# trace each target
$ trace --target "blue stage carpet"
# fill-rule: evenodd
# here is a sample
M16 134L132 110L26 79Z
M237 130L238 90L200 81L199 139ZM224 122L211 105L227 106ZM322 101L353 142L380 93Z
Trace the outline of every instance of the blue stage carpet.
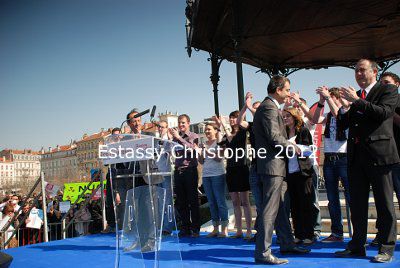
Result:
M94 235L39 244L6 250L4 252L13 256L14 260L11 266L13 268L20 268L24 267L35 268L55 267L60 268L95 267L114 267L115 245L115 237L110 234L105 235ZM254 244L248 243L241 239L227 239L207 238L203 236L199 238L185 238L180 240L183 262L183 267L200 267L204 268L209 267L255 267L253 260ZM351 259L339 259L333 257L333 252L341 249L346 245L343 243L333 243L327 244L321 243L317 243L310 247L313 251L309 254L300 256L296 255L288 255L282 256L279 252L278 248L275 243L273 248L276 255L281 257L288 258L290 263L284 267L304 267L308 268L323 267L345 268L346 267L356 268L361 267L400 267L400 245L396 245L395 260L388 264L374 264L369 261L377 252L377 248L367 247L367 258ZM150 267L151 254L144 254L146 261L146 267ZM173 266L179 268L178 264L169 263L168 267ZM132 263L129 267L135 267Z

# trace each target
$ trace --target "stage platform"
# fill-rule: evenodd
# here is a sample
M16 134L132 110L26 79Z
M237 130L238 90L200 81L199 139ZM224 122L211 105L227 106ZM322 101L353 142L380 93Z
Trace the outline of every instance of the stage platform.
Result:
M4 252L13 256L14 260L11 266L13 268L38 268L55 267L59 268L98 267L104 268L109 267L114 267L115 245L115 238L113 234L105 234L103 235L94 235L39 244L6 250ZM206 238L203 233L200 238L184 238L180 240L183 263L183 267L199 267L203 268L214 267L260 267L260 265L255 265L253 260L254 244L246 242L242 239L224 238ZM367 247L367 258L343 259L333 257L333 252L341 249L346 245L342 243L331 243L327 244L319 242L310 247L312 252L303 256L293 255L281 255L276 244L273 245L273 250L277 256L289 259L289 263L283 267L304 267L308 268L325 267L343 268L375 267L400 268L400 244L396 245L395 260L387 264L377 264L369 262L377 252L377 248ZM146 268L151 266L152 254L144 254ZM169 263L168 267L180 268L178 264ZM122 267L136 268L131 265Z

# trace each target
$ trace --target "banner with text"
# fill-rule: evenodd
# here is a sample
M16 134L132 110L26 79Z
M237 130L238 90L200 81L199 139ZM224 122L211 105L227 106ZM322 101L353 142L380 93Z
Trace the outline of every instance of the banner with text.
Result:
M63 201L71 201L71 203L74 203L77 199L83 192L89 183L90 182L83 182L79 183L65 183L64 186L64 190ZM87 194L91 195L93 190L97 188L100 184L100 182L93 182L85 192L85 194ZM104 181L104 190L106 187L106 181ZM80 198L79 203L84 200L84 198Z

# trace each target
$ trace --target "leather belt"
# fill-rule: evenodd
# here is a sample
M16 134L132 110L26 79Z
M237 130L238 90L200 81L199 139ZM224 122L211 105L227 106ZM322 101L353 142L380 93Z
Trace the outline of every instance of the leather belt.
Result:
M329 159L327 160L334 162L332 161L337 161L341 158L343 158L347 156L347 153L325 153L325 159Z

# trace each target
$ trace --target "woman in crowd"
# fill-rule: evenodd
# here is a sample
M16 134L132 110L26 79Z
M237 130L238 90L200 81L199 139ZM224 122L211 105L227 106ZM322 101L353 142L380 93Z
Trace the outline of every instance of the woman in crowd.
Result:
M89 210L86 205L85 207L85 203L84 201L80 203L78 212L76 213L79 215L76 215L76 222L75 229L78 233L80 236L85 235L87 235L89 232L89 224L91 219L91 215Z
M2 229L6 227L6 225L7 225L11 222L14 215L14 205L10 204L6 204L3 208L2 215L2 217L0 221L0 243L2 244L9 240L12 234L13 234L14 228L13 223L5 230ZM14 243L15 242L11 241L6 248L16 247L18 244L18 242Z
M235 220L237 231L233 238L239 238L243 237L242 226L242 213L241 206L243 207L247 230L245 239L251 239L252 232L251 231L251 209L249 199L249 192L250 188L249 181L249 169L246 163L246 148L247 130L241 129L237 123L237 119L239 115L239 111L232 111L229 116L229 122L231 127L231 131L228 129L218 119L217 123L224 128L226 134L221 143L225 145L226 147L228 157L227 162L227 167L226 180L230 196L233 204L234 210ZM238 155L239 150L245 153L242 155Z
M68 228L66 236L68 237L66 238L70 238L79 236L79 235L75 229L74 227L74 223L71 223ZM66 217L66 224L67 226L72 219L73 219L74 215L74 209L70 209L68 212L68 215Z
M222 148L217 144L220 139L218 139L219 133L218 128L216 124L208 123L205 127L205 133L207 140L201 147L197 147L199 154L199 162L203 164L202 173L203 185L209 204L211 215L211 217L214 229L207 237L227 237L228 233L227 227L229 222L228 217L228 210L225 195L226 182ZM221 224L221 232L219 232L219 227Z
M305 157L303 153L299 155L295 154L294 150L288 150L287 154L288 160L287 171L287 178L288 190L290 198L291 215L292 215L295 238L295 242L299 243L302 242L305 244L311 244L314 236L314 228L312 219L313 203L313 196L314 188L312 179L313 171L313 162L309 157ZM312 146L312 137L309 131L304 125L299 111L295 108L286 108L283 112L283 117L287 130L288 138L293 139L295 144L303 145Z
M54 200L53 203L50 207L48 214L47 212L49 227L50 231L49 236L50 241L57 240L61 239L62 238L60 221L62 217L60 212L58 209L58 203Z
M89 225L89 230L91 234L95 234L99 233L102 229L102 216L101 199L97 199L99 200L91 200L88 206L89 211L91 215L91 220L92 220Z

